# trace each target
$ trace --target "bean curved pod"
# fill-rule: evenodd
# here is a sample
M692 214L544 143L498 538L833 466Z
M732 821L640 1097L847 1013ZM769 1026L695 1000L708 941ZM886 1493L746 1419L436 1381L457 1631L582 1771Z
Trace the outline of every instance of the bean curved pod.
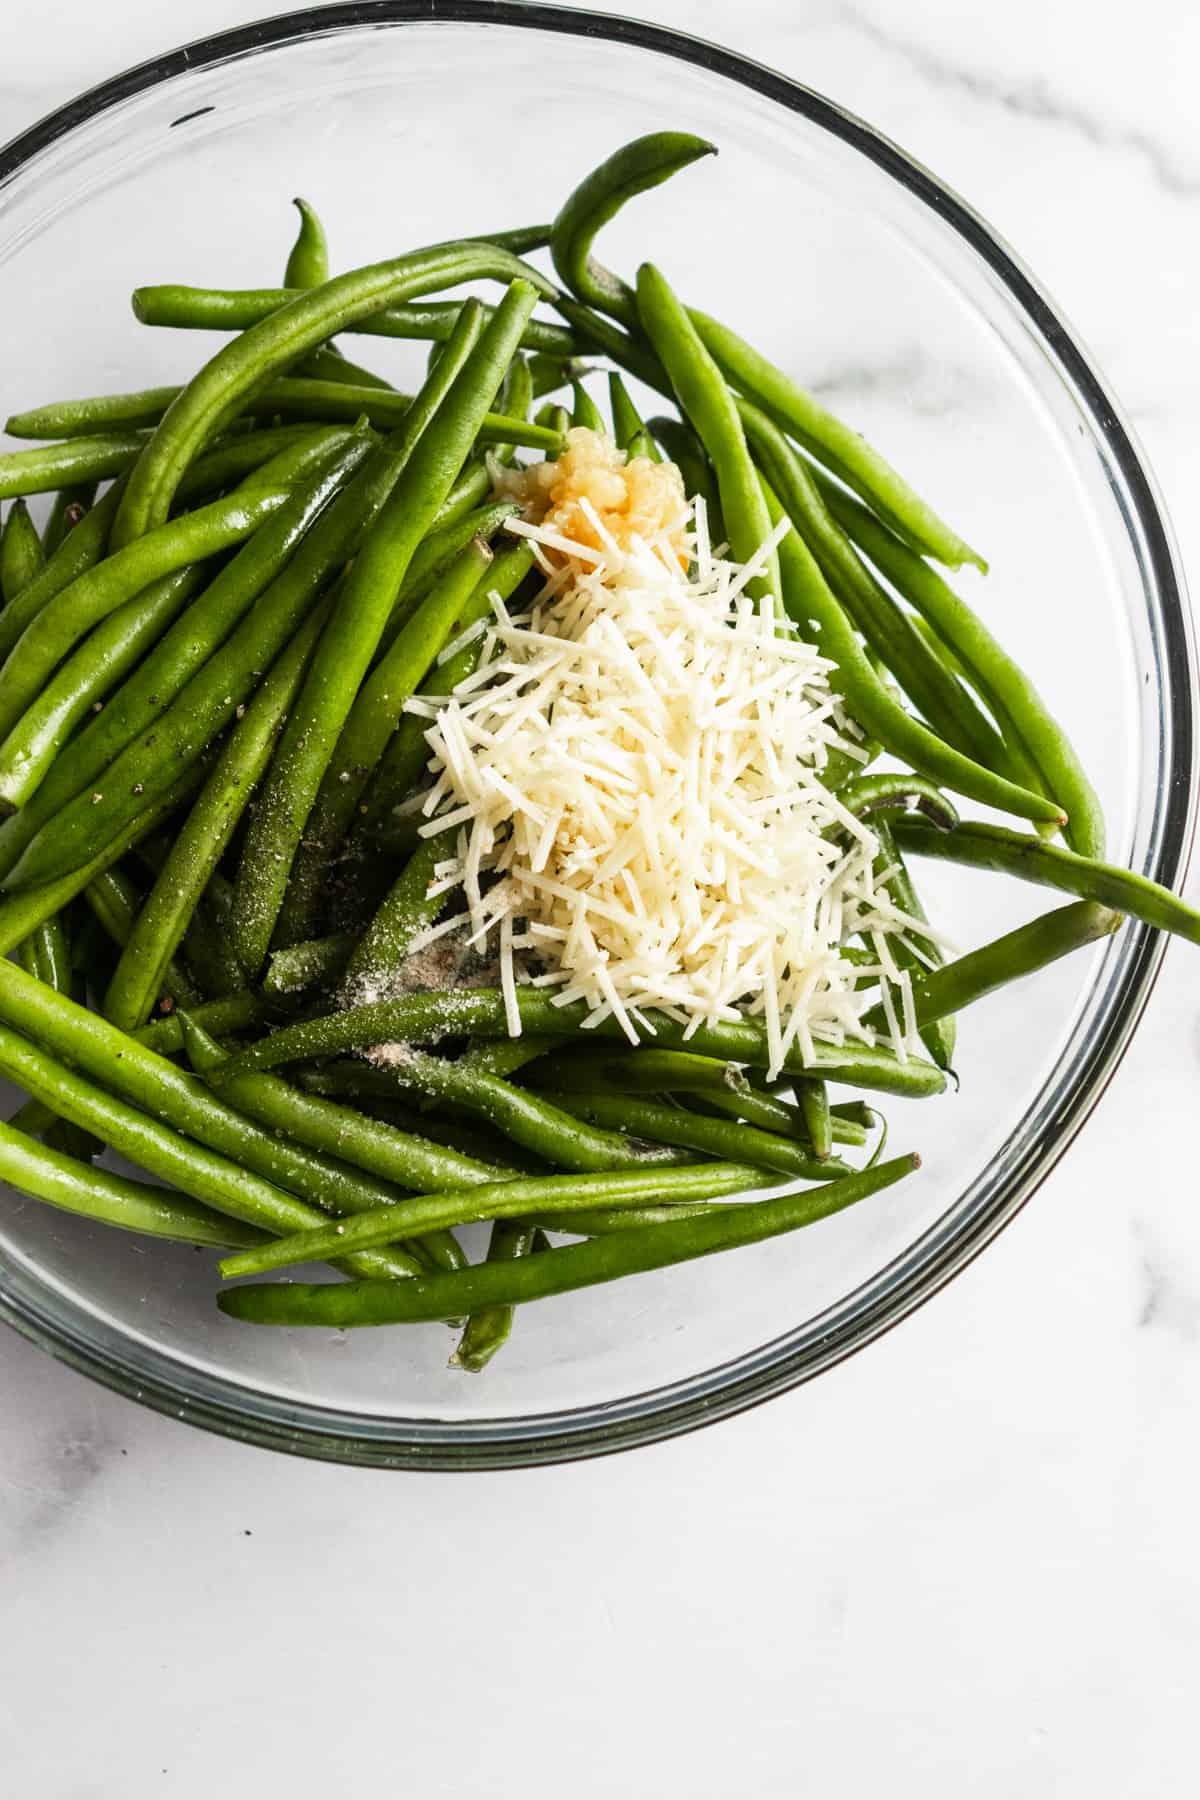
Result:
M778 558L774 549L766 550L773 529L735 403L718 368L696 334L686 312L659 271L647 262L638 271L637 306L642 325L667 372L681 409L702 442L715 470L723 517L733 557L743 565L758 561L763 572L747 584L748 593L771 595L777 605L782 605Z
M391 1042L429 1043L449 1034L499 1038L507 1036L505 999L498 990L472 989L411 994L394 1000L359 1005L334 1014L295 1023L238 1052L228 1065L230 1074ZM784 1065L788 1073L815 1073L828 1080L915 1098L942 1093L946 1081L941 1071L912 1057L903 1064L885 1051L856 1045L841 1051L819 1049L815 1061L807 1064L798 1048L792 1048ZM766 1031L753 1020L699 1026L684 1039L685 1027L666 1015L647 1009L658 1048L684 1048L761 1068L769 1064ZM611 1017L586 1027L589 1010L584 1002L558 1006L545 993L522 987L516 997L523 1031L536 1036L565 1034L598 1040L623 1037L619 1022Z
M757 1202L747 1201L641 1230L623 1232L504 1263L478 1265L454 1275L424 1277L400 1284L373 1281L338 1284L259 1284L221 1291L217 1304L228 1315L248 1322L349 1327L430 1320L487 1306L524 1303L760 1241L811 1224L883 1190L919 1168L919 1157L910 1154L826 1185Z
M1200 943L1200 913L1170 890L1130 870L1082 856L1069 849L980 821L966 819L943 838L915 818L895 819L892 830L900 846L916 854L997 871L1092 900L1160 930Z
M476 1374L483 1370L509 1339L515 1311L510 1305L481 1309L471 1314L450 1360L450 1365ZM486 1258L490 1263L512 1261L533 1251L536 1228L521 1219L499 1219L493 1222Z
M299 215L297 235L285 265L284 288L305 289L321 285L330 278L330 263L327 236L319 215L307 200L297 196L293 201Z
M24 499L18 498L11 505L0 536L0 598L6 604L15 599L44 569L47 558L39 535L32 522Z
M869 817L877 811L904 811L914 805L936 828L946 831L953 829L959 822L957 811L938 786L922 777L904 772L889 771L869 774L846 781L838 788L838 800L858 818Z
M126 471L147 445L146 435L133 429L92 436L73 438L61 443L41 445L29 450L0 453L0 499L51 492L82 481L107 479Z
M881 882L886 875L886 890L893 904L902 912L922 922L927 922L926 912L907 865L898 847L890 824L876 817L873 826L879 845L874 877ZM928 966L940 967L944 959L941 947L931 938L921 939L922 956L908 940L911 933L893 938L890 948L893 960L912 977L922 974ZM930 1055L939 1067L947 1070L952 1068L957 1035L956 1022L951 1012L923 1025L920 1035Z

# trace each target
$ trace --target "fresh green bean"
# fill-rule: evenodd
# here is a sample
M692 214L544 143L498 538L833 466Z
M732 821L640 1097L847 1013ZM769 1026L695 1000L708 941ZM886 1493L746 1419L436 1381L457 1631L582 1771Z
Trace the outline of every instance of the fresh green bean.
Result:
M994 870L1095 901L1156 928L1200 944L1200 913L1164 886L1127 869L1084 857L1067 848L975 820L965 820L949 834L935 833L916 818L894 820L893 833L903 848L917 854Z
M547 402L536 413L534 422L537 428L550 434L561 441L570 427L570 414L564 406Z
M617 1052L606 1046L601 1049L580 1051L568 1056L552 1055L543 1066L529 1072L535 1086L557 1092L674 1093L713 1090L740 1093L746 1081L736 1063L688 1052L647 1047ZM527 1041L524 1036L511 1042L518 1047Z
M277 1067L285 1063L389 1042L430 1043L446 1035L507 1036L507 1014L503 995L495 989L409 994L398 999L359 1005L334 1014L293 1024L238 1053L229 1064L230 1074ZM814 1062L806 1063L799 1046L792 1046L784 1065L788 1072L816 1074L828 1080L919 1099L945 1090L943 1072L911 1056L904 1064L883 1050L851 1045L841 1050L817 1046ZM658 1048L682 1048L762 1068L770 1063L765 1028L752 1019L687 1028L666 1015L646 1009ZM516 996L523 1031L536 1035L593 1033L596 1040L623 1035L619 1021L611 1016L594 1025L585 1025L590 1010L585 1002L557 1005L543 992L521 987Z
M481 416L498 389L536 295L527 283L515 282L453 381L435 419L417 440L395 488L356 559L322 646L290 717L244 844L239 876L236 948L247 971L256 975L265 962L304 827L354 699L379 643L414 554L469 452Z
M298 233L285 265L284 288L306 289L321 285L330 278L330 263L327 237L321 220L315 209L303 198L297 197L293 202L299 214Z
M459 1068L507 1078L533 1061L550 1055L568 1041L559 1037L533 1038L524 1036L520 1039L472 1041L458 1059Z
M936 785L921 777L907 772L892 771L868 774L847 781L838 788L839 802L858 818L868 817L881 810L902 812L913 806L939 830L952 830L959 822L956 809Z
M518 1148L512 1141L464 1115L404 1102L386 1071L360 1059L331 1062L299 1071L299 1083L306 1091L334 1099L348 1099L356 1111L491 1165L499 1172L548 1173L546 1161Z
M634 405L619 371L610 371L608 378L609 400L613 423L613 435L616 443L632 457L637 454L647 455L653 460L661 460L661 455Z
M737 1091L722 1091L714 1089L692 1090L685 1095L685 1103L700 1110L713 1112L777 1134L811 1144L807 1122L799 1107L782 1099L773 1097L746 1081ZM831 1105L830 1112L830 1142L859 1147L867 1142L867 1130L863 1125L840 1118Z
M16 598L45 568L46 556L40 537L30 518L25 500L19 498L11 504L0 538L0 596L5 604Z
M162 973L182 937L206 887L268 765L283 720L298 691L329 609L319 605L275 664L228 739L140 911L108 988L103 1011L119 1027L132 1032L145 1020L161 982Z
M600 1236L661 1225L682 1219L698 1217L723 1204L722 1199L711 1201L682 1201L672 1204L650 1204L626 1207L600 1207L572 1210L566 1213L530 1212L521 1221L529 1230L579 1237Z
M405 705L451 635L475 588L485 581L493 554L482 540L473 540L457 557L395 637L390 648L354 696L305 825L303 840L296 853L287 893L279 915L279 929L285 942L305 941L317 928L333 862L355 817L364 790L399 723Z
M254 1246L264 1241L261 1231L164 1189L127 1178L47 1147L40 1147L11 1123L0 1125L0 1177L15 1188L61 1210L131 1232L210 1247Z
M764 1169L777 1170L797 1178L820 1181L850 1172L848 1166L827 1155L820 1158L795 1141L749 1125L705 1117L682 1109L643 1098L599 1092L588 1094L571 1092L559 1096L563 1111L610 1130L630 1133L649 1141L668 1144Z
M176 328L242 332L275 318L295 295L284 289L221 290L172 285L141 287L133 295L134 313L143 324ZM335 328L353 334L444 342L453 332L462 301L390 306ZM550 321L529 318L522 330L520 347L556 357L573 358L579 348L574 333ZM534 271L525 267L510 271L530 279ZM493 250L505 255L504 245L493 245ZM489 320L494 309L486 308Z
M679 469L683 480L685 495L690 500L703 497L707 511L708 535L714 549L725 540L724 524L714 471L701 444L689 425L680 420L656 417L650 421L648 429L664 449L668 457Z
M0 499L50 492L85 481L107 479L126 471L148 442L145 434L134 430L120 432L72 438L63 443L39 444L36 448L0 454Z
M396 1208L363 1215L342 1225L274 1242L224 1260L219 1267L226 1278L259 1273L343 1251L343 1245L359 1249L422 1233L427 1229L523 1215L531 1209L568 1212L577 1207L634 1205L669 1194L683 1200L724 1196L760 1184L760 1172L752 1167L719 1162L677 1168L654 1177L645 1170L527 1178L452 1192L419 1195L397 1203Z
M189 465L177 491L176 500L179 506L189 505L199 498L206 498L237 485L286 449L312 439L319 431L322 441L332 446L348 440L353 434L348 427L340 435L335 427L290 424L227 435Z
M370 370L344 356L340 350L330 345L322 345L300 365L298 373L309 378L383 390L392 390L393 384Z
M452 1276L434 1276L401 1283L373 1281L336 1284L261 1284L221 1291L217 1304L230 1316L256 1323L316 1324L339 1327L431 1320L492 1305L519 1304L766 1239L813 1223L890 1186L919 1167L919 1157L910 1154L821 1187L715 1209L705 1215L613 1235L503 1263L477 1265Z
M986 804L1027 817L1061 822L1063 815L1053 802L1019 787L953 749L905 711L887 693L803 540L793 527L778 545L785 604L791 619L834 665L829 672L830 685L841 693L853 718L898 758L937 785L948 787ZM762 487L773 517L783 516L778 502L765 481Z
M736 406L720 372L696 334L686 312L659 271L647 262L638 272L637 305L643 327L667 371L681 410L694 428L714 466L724 521L734 558L742 564L760 563L762 573L748 584L750 594L769 595L780 604L781 588L777 553L767 547L771 534L771 522Z
M605 433L607 428L603 419L595 403L587 392L581 380L576 380L572 385L572 398L571 425L591 430L598 433Z
M434 881L436 864L444 857L445 847L435 837L422 840L393 884L357 944L345 968L344 992L351 995L383 991L400 970L415 937L433 922L444 903L444 897L430 899L428 890Z
M834 1134L827 1085L821 1080L800 1080L795 1083L795 1094L807 1137L811 1144L814 1155L820 1162L831 1156Z
M536 294L555 291L538 272L509 253L476 245L449 243L347 273L292 297L272 316L244 331L212 358L173 403L129 477L113 529L113 543L119 549L166 519L181 476L199 447L213 432L238 414L246 397L322 342L390 304L459 282L489 278L510 282L510 293L494 317L504 316L503 340L510 355L513 286L521 297L522 327L529 318ZM472 438L481 423L480 409L471 410Z
M141 894L118 864L97 874L84 890L84 900L113 944L122 949L129 941L141 904ZM163 991L173 1007L198 1004L201 997L189 975L175 959L168 959L162 970ZM160 997L157 987L151 995L151 1004Z
M36 792L72 731L90 711L100 711L103 697L153 648L205 583L206 569L199 563L158 579L106 617L64 662L0 747L0 804L19 808Z
M1123 916L1092 901L1076 901L1015 929L981 949L969 953L933 971L923 972L913 976L913 1001L918 1028L963 1009L967 1005L1028 974L1035 973L1061 957L1117 931ZM877 1026L883 1022L882 1009L874 1009L865 1022Z
M463 1368L473 1373L480 1373L509 1339L512 1327L514 1310L510 1305L481 1309L470 1316L450 1360L450 1366ZM488 1263L507 1262L532 1253L535 1232L534 1227L519 1219L498 1219L493 1222L487 1254Z
M1007 736L1023 746L1050 792L1069 814L1066 835L1071 848L1083 856L1102 857L1104 848L1104 823L1101 805L1069 740L1028 677L973 611L928 564L855 500L818 474L817 481L831 513L849 536L958 659Z

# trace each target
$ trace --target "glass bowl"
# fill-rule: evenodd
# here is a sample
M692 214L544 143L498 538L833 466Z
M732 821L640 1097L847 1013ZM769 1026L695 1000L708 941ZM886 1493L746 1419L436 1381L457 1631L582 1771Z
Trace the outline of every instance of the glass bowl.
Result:
M1147 469L1088 359L1035 282L978 216L899 150L824 98L718 48L627 20L543 7L383 0L281 17L193 45L104 84L0 151L0 392L10 404L174 380L194 367L208 340L137 327L127 305L131 287L156 280L257 286L278 281L293 229L292 195L310 196L331 228L336 263L347 268L412 245L546 216L581 173L618 144L657 125L700 131L722 154L636 202L604 233L604 258L627 270L650 253L689 298L730 321L871 437L993 564L961 585L1036 676L1074 735L1108 808L1113 856L1171 885L1184 871L1194 796L1193 653L1178 561ZM0 1311L16 1328L86 1373L163 1411L253 1442L330 1459L399 1467L469 1468L534 1463L615 1450L692 1428L783 1391L878 1336L962 1268L1032 1194L1093 1107L1137 1023L1160 961L1161 943L1131 926L1100 947L971 1009L960 1034L961 1092L930 1103L889 1104L893 1147L921 1149L923 1172L887 1195L790 1238L527 1309L506 1351L482 1378L448 1370L445 1327L339 1335L254 1330L217 1315L211 1256L92 1227L11 1193L0 1196ZM1037 889L933 864L920 871L931 909L967 943L980 942L1049 903ZM376 345L404 375L424 347Z

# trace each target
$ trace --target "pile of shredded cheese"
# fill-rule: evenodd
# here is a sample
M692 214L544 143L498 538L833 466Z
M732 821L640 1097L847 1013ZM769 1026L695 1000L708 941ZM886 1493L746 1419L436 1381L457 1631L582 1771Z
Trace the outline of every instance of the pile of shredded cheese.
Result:
M822 785L821 772L831 749L862 757L857 731L827 683L830 664L746 590L756 570L713 553L701 500L687 506L677 471L669 465L628 464L607 438L575 430L562 463L529 473L527 516L509 527L531 539L546 581L529 611L511 617L497 594L477 669L446 698L414 699L409 708L430 719L431 784L423 802L423 835L452 834L432 892L463 888L467 908L422 934L413 951L465 925L476 950L497 945L510 1034L519 1035L518 983L552 988L561 1002L584 1000L594 1025L612 1014L634 1044L654 1031L645 1009L658 1009L688 1027L756 1015L767 1030L771 1074L781 1071L790 1048L871 1040L861 1020L869 994L881 984L892 1040L901 1056L916 1039L908 977L895 966L887 941L897 933L929 933L889 900L875 834ZM878 968L855 968L838 951L855 932L874 944Z

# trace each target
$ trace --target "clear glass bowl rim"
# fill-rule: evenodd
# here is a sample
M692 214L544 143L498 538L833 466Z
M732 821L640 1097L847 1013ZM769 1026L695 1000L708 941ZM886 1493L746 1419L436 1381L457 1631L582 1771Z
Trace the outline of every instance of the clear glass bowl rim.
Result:
M0 1318L62 1361L114 1390L162 1412L240 1441L317 1458L367 1466L438 1470L519 1467L607 1454L689 1431L767 1400L816 1375L872 1341L928 1299L972 1260L1030 1199L1087 1118L1115 1072L1149 998L1166 948L1164 939L1141 929L1130 934L1124 967L1056 1104L1057 1133L1035 1162L998 1187L971 1220L843 1327L799 1348L784 1340L666 1390L651 1390L620 1401L549 1416L482 1420L385 1420L289 1406L271 1396L233 1388L129 1344L123 1356L101 1349L60 1314L41 1313L0 1293ZM1164 650L1163 718L1171 756L1148 872L1167 885L1176 886L1186 870L1196 818L1195 656L1183 574L1169 523L1143 456L1091 362L1035 278L982 218L926 169L870 126L817 92L726 48L672 29L604 13L511 0L353 0L275 16L211 36L145 61L88 90L0 147L0 190L40 153L118 104L177 77L309 39L359 28L447 23L488 25L598 39L675 58L741 85L801 115L864 156L937 214L987 265L1051 353L1127 486L1139 531Z

